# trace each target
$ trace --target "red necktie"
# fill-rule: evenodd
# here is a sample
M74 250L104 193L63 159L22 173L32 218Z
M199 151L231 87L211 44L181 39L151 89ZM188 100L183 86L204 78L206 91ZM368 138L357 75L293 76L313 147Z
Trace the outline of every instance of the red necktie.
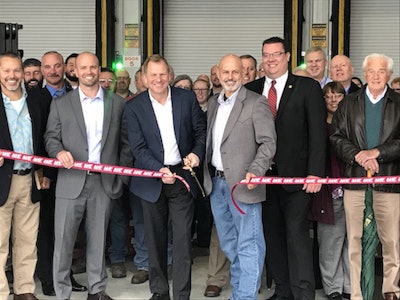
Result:
M274 118L276 117L277 109L277 93L275 87L276 82L274 79L271 83L271 86L268 92L268 102L270 106L271 111Z

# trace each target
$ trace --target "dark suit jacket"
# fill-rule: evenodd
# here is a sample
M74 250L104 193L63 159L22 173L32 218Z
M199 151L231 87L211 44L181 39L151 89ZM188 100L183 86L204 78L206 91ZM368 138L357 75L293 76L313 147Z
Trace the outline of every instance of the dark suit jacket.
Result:
M51 158L54 157L62 150L68 150L76 161L88 161L88 149L86 129L78 88L52 101L45 137L46 148ZM130 153L126 135L126 129L122 121L122 117L125 100L111 91L104 91L104 113L100 162L105 164L120 165L126 165L129 160ZM56 191L56 197L71 199L77 198L83 189L86 178L86 172L81 170L60 168L58 172L58 177ZM103 187L106 194L112 199L116 199L122 195L122 181L118 175L101 173Z
M43 135L45 131L49 102L42 98L43 94L39 91L30 92L26 99L30 116L32 121L33 154L41 156L46 156L43 139ZM0 180L1 184L0 193L0 206L4 205L7 200L9 193L14 163L14 161L5 159L3 166L0 169ZM0 88L0 148L13 151L12 142L6 115L4 104ZM33 203L38 202L41 198L41 194L37 188L32 172L32 190L31 199ZM37 166L33 165L34 169L42 168L42 166Z
M349 90L347 94L349 94L357 91L361 88L359 87L353 82L352 81L349 89Z
M275 126L277 134L277 145L276 154L274 160L278 171L278 175L284 177L303 177L310 175L324 177L326 150L327 129L326 128L326 109L322 91L317 81L307 77L297 76L289 73L288 78L279 105L275 122ZM247 88L261 94L263 90L265 81L265 76L246 85ZM303 187L300 185L282 185L288 191L299 191Z
M154 111L149 96L149 92L145 91L140 94L130 101L125 104L125 116L127 124L129 142L132 153L135 159L134 166L136 168L157 171L164 166L164 151L161 136ZM205 152L206 128L206 123L204 114L201 110L193 92L178 88L171 87L171 94L174 126L175 134L180 154L182 158L192 152L196 154L202 163ZM137 177L132 177L130 187L131 192L143 199L155 203L161 194L162 183L161 179ZM188 175L185 178L191 186L192 196L197 197L197 186L188 171L184 173Z

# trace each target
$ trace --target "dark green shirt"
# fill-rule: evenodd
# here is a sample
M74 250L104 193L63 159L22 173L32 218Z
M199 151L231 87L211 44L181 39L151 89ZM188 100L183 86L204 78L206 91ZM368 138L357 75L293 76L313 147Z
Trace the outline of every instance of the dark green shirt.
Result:
M382 118L383 98L376 103L372 103L366 94L365 101L365 125L367 144L368 149L372 149L380 144L380 134L381 130Z

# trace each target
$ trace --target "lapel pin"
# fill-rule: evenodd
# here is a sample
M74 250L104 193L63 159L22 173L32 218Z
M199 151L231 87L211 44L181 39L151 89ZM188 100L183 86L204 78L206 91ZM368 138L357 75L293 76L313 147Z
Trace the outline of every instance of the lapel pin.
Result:
M290 85L287 87L291 89L291 88L294 86Z

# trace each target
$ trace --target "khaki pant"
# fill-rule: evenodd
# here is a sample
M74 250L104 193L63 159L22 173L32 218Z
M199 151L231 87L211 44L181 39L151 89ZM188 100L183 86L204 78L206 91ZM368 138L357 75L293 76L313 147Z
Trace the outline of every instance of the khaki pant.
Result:
M382 244L383 260L383 268L384 274L383 278L382 293L392 292L396 292L398 298L400 295L400 290L398 285L400 274L400 194L373 191L373 207L379 238ZM346 190L344 194L344 202L346 215L347 233L349 244L350 278L351 284L351 298L357 300L362 299L362 295L360 283L361 271L361 261L362 251L361 240L363 228L363 218L365 194L365 190Z
M212 227L210 245L210 249L208 269L208 277L206 282L207 286L209 285L213 285L217 286L221 288L228 282L230 275L230 263L224 254L221 249L217 232L214 223Z
M31 202L31 196L32 176L29 174L24 176L13 175L9 195L5 204L0 207L0 263L1 267L0 272L0 300L7 299L9 294L9 289L4 267L6 263L9 250L9 242L10 232L12 232L12 258L14 277L14 294L34 293L35 288L34 275L37 260L36 243L38 229L40 204Z

